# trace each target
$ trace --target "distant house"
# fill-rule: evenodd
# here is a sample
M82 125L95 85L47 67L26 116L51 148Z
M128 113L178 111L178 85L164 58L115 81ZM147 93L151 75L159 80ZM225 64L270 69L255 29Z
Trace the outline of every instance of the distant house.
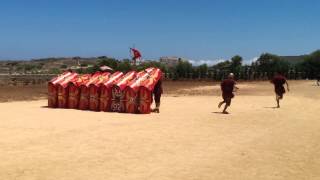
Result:
M179 61L180 60L187 60L179 57L172 56L172 57L165 56L167 57L160 57L160 63L168 66L169 67L173 67L177 65Z

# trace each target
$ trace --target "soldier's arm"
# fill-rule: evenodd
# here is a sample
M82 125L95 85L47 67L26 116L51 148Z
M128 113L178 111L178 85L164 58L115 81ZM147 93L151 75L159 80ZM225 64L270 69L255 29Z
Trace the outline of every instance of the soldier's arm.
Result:
M234 87L233 91L236 92L237 92L238 88L239 89L236 85L237 85L236 81L234 85L233 87Z
M287 90L290 91L288 82L286 80Z
M235 82L234 87L237 91L239 88L238 86L237 88L237 82Z

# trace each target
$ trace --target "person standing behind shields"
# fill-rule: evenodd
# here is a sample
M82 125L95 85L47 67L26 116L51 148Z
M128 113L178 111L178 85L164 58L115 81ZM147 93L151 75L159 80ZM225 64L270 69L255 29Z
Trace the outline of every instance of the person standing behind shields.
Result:
M284 84L288 85L287 86L287 90L289 91L289 85L285 77L279 72L277 72L275 76L273 78L271 82L272 83L274 84L275 92L276 94L277 108L280 108L280 100L283 99L283 95L284 95L286 91L285 92Z
M234 98L234 93L233 95L234 89L240 89L234 85L236 84L236 83L234 79L234 74L232 73L231 72L228 76L228 78L222 81L221 85L221 89L222 93L223 101L219 103L218 107L220 108L225 102L225 106L222 112L224 114L229 114L226 110L231 104L231 99Z
M155 86L153 91L152 93L154 98L155 104L155 108L151 110L153 111L151 112L160 113L160 106L161 96L163 92L162 83L162 79L160 79Z
M320 85L320 72L317 76L317 82L316 82L319 87Z

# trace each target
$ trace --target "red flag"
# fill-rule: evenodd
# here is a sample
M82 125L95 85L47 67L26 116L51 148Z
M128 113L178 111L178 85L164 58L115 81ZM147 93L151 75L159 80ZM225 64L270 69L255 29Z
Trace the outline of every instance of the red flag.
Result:
M142 57L140 52L136 49L135 48L131 48L131 50L133 54L133 59L136 59L134 60L141 58Z

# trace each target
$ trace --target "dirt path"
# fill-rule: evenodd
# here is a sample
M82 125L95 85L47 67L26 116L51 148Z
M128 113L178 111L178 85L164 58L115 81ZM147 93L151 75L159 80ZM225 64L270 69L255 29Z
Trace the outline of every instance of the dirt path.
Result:
M36 179L47 180L101 180L112 179L116 180L147 179L169 180L174 179L194 180L223 179L236 179L253 180L260 179L285 180L320 179L320 121L319 88L308 82L296 83L292 82L292 92L287 93L281 109L273 109L274 99L272 93L261 95L246 95L239 92L233 102L230 115L221 115L216 107L220 97L216 96L186 96L176 97L168 96L164 97L160 114L142 115L136 115L112 113L101 113L73 110L51 109L45 108L46 101L0 103L1 114L0 127L0 179L9 180L32 180ZM260 89L266 89L268 84L262 83L253 85Z

